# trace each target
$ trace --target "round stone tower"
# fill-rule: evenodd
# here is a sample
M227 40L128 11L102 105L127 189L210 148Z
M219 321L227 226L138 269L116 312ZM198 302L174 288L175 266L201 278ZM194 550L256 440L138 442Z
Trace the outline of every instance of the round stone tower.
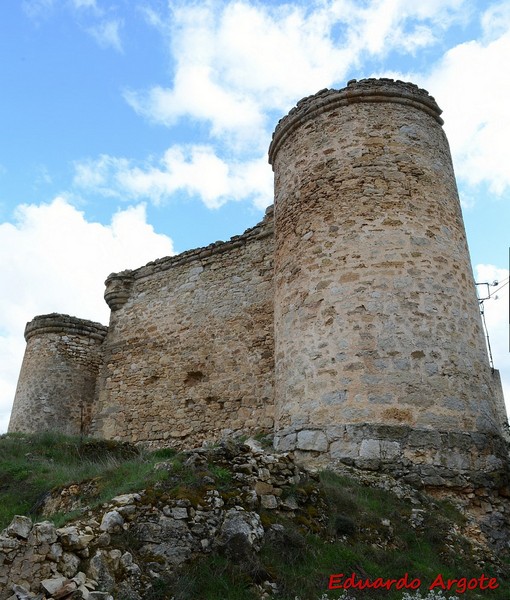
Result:
M51 314L36 317L26 325L25 336L27 344L20 374L8 431L30 433L52 430L71 435L86 433L90 422L96 382L101 356L101 345L107 333L107 327L93 322L59 314Z
M275 174L275 353L276 441L278 448L301 451L304 457L320 456L373 468L381 464L426 464L443 468L443 472L498 468L504 455L500 414L497 407L498 383L489 366L448 142L442 128L441 111L432 96L412 84L388 79L352 81L342 90L324 90L299 102L277 125L268 155Z

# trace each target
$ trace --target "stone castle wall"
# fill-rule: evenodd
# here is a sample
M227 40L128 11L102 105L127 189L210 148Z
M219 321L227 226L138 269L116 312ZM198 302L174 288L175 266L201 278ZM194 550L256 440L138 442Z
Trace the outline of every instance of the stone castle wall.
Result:
M205 439L217 438L227 429L248 431L271 430L273 426L273 239L272 216L272 212L256 227L230 241L153 263L134 271L112 276L108 279L105 297L112 308L109 334L103 346L104 362L100 375L96 413L91 432L104 437L133 441L149 441L155 444L169 442L177 446L198 444Z
M16 398L10 420L9 431L35 432L56 429L70 435L85 433L90 428L98 371L101 360L101 345L107 333L107 328L100 324L59 314L52 314L35 317L25 328L25 337L27 345L16 392Z
M343 90L325 90L300 102L278 125L268 154L275 173L275 206L256 227L225 242L162 259L135 270L110 275L104 296L112 311L109 329L75 319L74 327L90 333L69 337L69 317L52 316L67 323L52 329L34 322L37 335L29 336L9 431L31 431L54 428L155 445L193 446L231 430L249 433L274 429L278 449L293 450L304 460L341 461L371 468L380 464L433 466L451 474L469 470L495 471L507 461L503 429L506 418L499 379L489 366L450 153L437 104L427 92L409 84L383 79L351 82Z

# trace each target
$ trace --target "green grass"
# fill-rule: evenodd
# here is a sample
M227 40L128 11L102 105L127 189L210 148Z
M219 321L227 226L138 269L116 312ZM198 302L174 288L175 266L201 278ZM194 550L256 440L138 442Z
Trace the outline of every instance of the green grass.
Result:
M422 528L414 529L409 522L411 508L408 503L381 489L364 486L354 480L325 471L321 476L321 488L328 515L327 538L301 530L293 523L285 523L287 535L303 536L304 543L292 544L286 539L278 541L267 541L262 551L262 561L270 570L281 591L278 598L282 600L315 600L327 591L329 575L342 572L347 576L355 572L358 578L375 578L393 579L401 577L406 573L422 581L422 591L426 594L427 587L440 572L445 578L478 577L483 571L476 566L469 543L457 542L454 553L445 546L445 536L451 522L463 522L463 516L451 505L443 502L429 505ZM356 598L397 600L402 597L402 591L377 589L351 592ZM508 599L509 579L500 579L500 588L494 591L470 592L469 600L481 598ZM340 591L328 591L328 597L332 599L341 597ZM382 524L383 519L391 521L391 530ZM337 532L339 519L344 529Z
M330 600L342 597L340 591L327 591L330 574L343 573L347 576L355 572L360 579L399 578L406 573L422 581L421 594L440 572L445 578L478 577L483 573L475 563L472 549L467 541L456 540L452 549L447 546L446 534L453 524L462 525L465 518L448 502L422 500L426 511L423 525L414 529L410 523L412 505L389 492L361 484L355 479L327 471L284 489L283 496L299 499L300 507L293 518L272 510L260 510L261 519L265 528L274 532L267 535L260 554L236 556L212 554L190 563L172 577L161 576L147 592L146 600L165 599L250 600L257 597L253 585L269 580L278 584L278 600L316 600L327 592ZM243 502L233 476L229 458L214 450L195 466L186 462L188 455L167 448L151 452L140 451L132 445L92 439L71 438L53 434L28 435L8 434L0 437L0 530L7 526L16 513L39 518L44 499L51 491L75 483L94 482L94 494L83 501L91 508L122 493L146 490L145 500L162 504L170 499L187 498L194 506L205 503L208 490L218 489L226 507ZM500 556L506 575L498 575L500 589L478 593L473 591L460 596L469 600L507 600L510 581L510 559L508 554ZM402 598L402 592L377 589L352 593L356 599L396 600ZM113 543L136 554L139 543L129 530L112 536ZM57 525L63 525L69 518L80 515L80 511L51 517ZM493 576L491 565L484 567L485 574ZM283 525L283 530L275 531L274 524ZM162 462L162 468L154 469L155 464Z
M167 474L153 470L154 464L161 460L161 453L146 454L129 444L93 439L74 438L53 433L44 433L35 435L7 434L0 437L0 530L7 526L15 514L23 514L36 518L40 517L44 500L53 489L97 479L98 492L89 500L95 505L105 501L118 494L139 490L149 484L155 484ZM54 519L60 523L65 521L67 515L59 515Z
M204 496L210 488L229 492L232 482L232 472L224 465L216 464L212 461L196 467L185 466L186 455L168 447L151 452L140 450L131 444L91 438L70 437L54 433L44 433L35 435L15 434L0 435L0 531L8 525L16 514L27 515L35 519L40 518L45 500L52 491L73 484L95 481L97 489L93 495L82 499L87 506L94 507L117 495L146 489L155 500L164 494L174 498L190 498L196 504L203 501ZM79 511L51 516L53 520L60 525L79 515ZM155 469L155 464L165 462L165 468Z
M445 537L452 523L461 524L465 519L454 506L445 502L424 503L427 509L423 525L415 530L410 523L411 505L387 491L362 485L353 479L325 471L318 482L309 479L287 489L286 493L307 502L294 520L272 511L261 511L262 521L267 530L276 523L285 527L278 535L267 535L261 552L250 560L213 555L186 566L169 589L178 598L252 598L249 583L260 583L260 575L278 584L277 599L282 600L317 600L326 592L330 600L342 597L341 590L327 590L330 574L344 573L346 577L353 573L360 579L397 579L409 572L409 579L418 578L422 583L420 590L426 597L428 585L441 573L444 579L480 577L482 571L476 564L469 543L456 540L453 552L445 545ZM474 591L459 596L471 600L508 600L509 568L506 577L498 575L500 586L497 590L480 592ZM356 599L398 600L402 598L402 591L377 589L349 592ZM319 498L310 503L317 486L320 490ZM323 509L327 517L325 524L320 522ZM483 573L493 575L491 567L486 566ZM384 519L390 521L390 527L381 523ZM221 574L211 579L212 572Z
M186 568L174 581L172 586L166 590L177 600L256 600L260 597L250 587L253 581L249 566L245 563L241 565L233 562L224 557L216 555L211 555L204 559L196 561ZM163 599L171 596L162 596Z

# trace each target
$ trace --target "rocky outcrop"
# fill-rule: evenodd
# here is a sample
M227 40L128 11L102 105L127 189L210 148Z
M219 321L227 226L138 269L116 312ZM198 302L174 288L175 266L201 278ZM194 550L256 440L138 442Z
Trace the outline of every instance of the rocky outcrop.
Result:
M326 533L328 519L327 508L317 475L303 470L295 464L292 454L267 452L253 439L241 445L228 440L215 447L204 447L184 453L181 462L170 459L155 465L158 483L139 492L120 495L96 508L81 507L82 517L60 528L48 520L34 524L27 516L17 516L0 535L0 600L59 600L64 599L143 600L151 596L152 588L174 576L187 563L211 553L220 553L232 561L249 565L261 599L277 592L276 585L256 555L266 541L284 548L297 542L281 523L275 523L275 516L291 520L310 531ZM477 489L464 496L466 508L474 507L484 511L478 521L467 512L467 524L462 533L469 535L481 560L489 556L487 542L508 545L508 507L503 496L494 501ZM361 484L386 489L413 506L408 519L411 527L419 532L425 525L426 513L434 501L408 484L381 473L359 471L354 475ZM95 482L83 482L49 495L43 514L79 507L80 489L86 498L95 488ZM391 522L384 518L372 542L382 548L394 544ZM348 518L339 525L344 535L354 525ZM457 525L444 534L451 540L461 533Z
M0 536L0 600L82 598L86 600L124 598L140 600L162 575L167 576L189 560L214 551L240 556L247 556L259 550L265 534L258 508L281 510L291 515L307 502L307 498L296 499L288 494L290 487L300 482L304 475L287 454L266 454L256 442L252 441L240 448L234 444L225 443L216 448L203 448L187 453L184 467L194 479L187 489L173 486L172 461L159 463L156 467L161 473L166 485L135 493L118 496L96 510L86 510L78 521L59 529L49 521L34 524L27 516L17 516ZM212 461L218 471L218 479L203 474L203 466ZM221 477L233 478L228 492L222 490ZM69 493L64 489L61 494L62 506L68 506ZM53 495L49 504L55 512L61 508ZM90 491L90 484L84 483L83 488ZM79 495L74 484L74 497Z

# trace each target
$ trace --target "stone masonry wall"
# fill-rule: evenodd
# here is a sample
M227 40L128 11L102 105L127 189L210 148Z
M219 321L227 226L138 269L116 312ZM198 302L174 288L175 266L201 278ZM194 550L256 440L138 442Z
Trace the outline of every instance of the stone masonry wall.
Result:
M326 90L302 101L277 125L269 155L275 172L275 386L277 434L281 448L320 452L335 459L427 462L457 469L501 467L501 424L496 398L498 382L489 367L449 148L434 99L414 85L390 80L363 80L340 90ZM459 433L458 443L442 443L440 435L431 449L429 431Z
M500 380L489 365L451 158L437 103L428 93L412 84L381 79L352 81L342 90L324 90L299 102L277 126L268 154L275 173L275 206L257 226L232 239L156 261L138 269L109 275L104 296L111 309L110 328L59 314L36 317L26 329L27 345L9 430L30 432L52 429L161 446L191 447L231 431L255 432L275 430L276 448L295 451L300 460L389 470L409 477L416 468L420 477L452 482L458 473L498 471L509 460L504 441L505 411Z
M70 435L85 433L90 424L98 371L101 358L101 345L107 333L107 328L98 323L58 314L52 314L35 317L26 327L25 334L27 345L18 383L15 400L9 426L9 431L23 431L29 433L51 430L57 430Z
M136 270L113 275L108 278L105 296L112 309L109 334L104 346L104 362L99 381L97 414L90 432L103 437L132 441L147 441L155 445L170 443L175 446L193 445L219 437L226 429L248 431L271 430L273 425L273 236L271 212L261 224L229 241L161 260Z

